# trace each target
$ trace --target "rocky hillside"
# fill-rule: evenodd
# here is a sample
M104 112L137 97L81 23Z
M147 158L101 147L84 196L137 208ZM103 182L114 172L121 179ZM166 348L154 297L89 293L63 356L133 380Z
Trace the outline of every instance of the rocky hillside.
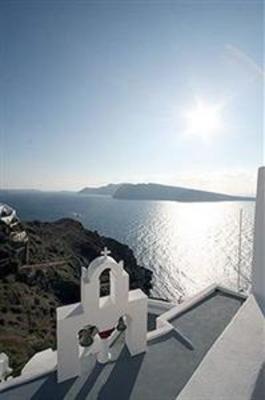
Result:
M12 366L17 374L30 357L36 352L49 347L56 348L56 307L60 305L79 301L80 291L80 266L89 264L100 252L105 245L110 249L114 258L118 261L123 259L125 267L130 276L130 288L141 288L147 295L151 288L152 272L138 265L132 251L129 247L109 238L101 236L97 233L86 230L79 222L69 219L63 219L53 223L33 222L23 224L29 237L29 249L21 253L21 249L17 250L12 243L4 239L4 234L0 235L0 353L4 350L10 357ZM27 252L28 256L27 266L25 262Z

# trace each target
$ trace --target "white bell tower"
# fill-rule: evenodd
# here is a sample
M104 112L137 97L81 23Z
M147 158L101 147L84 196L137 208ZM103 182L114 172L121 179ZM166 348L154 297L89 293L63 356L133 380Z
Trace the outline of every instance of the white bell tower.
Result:
M78 338L78 332L85 326L90 326L95 327L98 347L95 351L92 345L91 352L96 353L98 362L107 362L108 346L109 341L120 319L124 318L126 324L125 337L125 341L129 351L132 356L146 351L147 322L147 296L139 289L129 291L129 276L123 267L123 261L117 263L113 258L109 256L109 252L106 247L101 255L91 262L88 268L82 268L81 281L81 302L71 305L57 308L57 328L58 382L80 375L81 371L80 356L80 350ZM102 273L108 269L110 276L110 293L106 296L100 297L100 280Z

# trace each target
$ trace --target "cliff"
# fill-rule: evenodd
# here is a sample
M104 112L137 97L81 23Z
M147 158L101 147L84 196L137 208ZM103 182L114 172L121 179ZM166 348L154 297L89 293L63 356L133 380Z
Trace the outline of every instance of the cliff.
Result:
M80 266L89 264L101 251L105 245L111 250L113 257L118 261L124 259L125 268L130 276L130 288L140 287L148 295L151 288L152 272L138 265L131 249L115 240L101 236L96 232L86 230L79 222L69 219L63 219L52 223L34 222L23 223L28 236L29 247L21 254L8 239L3 240L3 231L0 246L0 352L4 351L10 356L12 367L17 374L32 355L36 352L50 347L55 348L56 344L56 306L67 304L79 301L80 291ZM24 264L28 257L28 263Z

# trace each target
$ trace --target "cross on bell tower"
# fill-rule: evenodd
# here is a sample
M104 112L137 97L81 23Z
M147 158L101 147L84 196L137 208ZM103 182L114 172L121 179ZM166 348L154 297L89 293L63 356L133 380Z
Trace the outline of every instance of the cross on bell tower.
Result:
M111 254L111 251L107 249L109 248L105 247L104 246L103 252L102 250L100 254L106 258L107 256Z

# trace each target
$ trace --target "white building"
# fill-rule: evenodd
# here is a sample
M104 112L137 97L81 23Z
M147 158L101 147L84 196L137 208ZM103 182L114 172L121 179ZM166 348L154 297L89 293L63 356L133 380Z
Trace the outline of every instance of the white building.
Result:
M173 304L162 301L149 299L139 290L129 291L128 274L124 271L122 263L118 263L110 257L106 248L102 255L94 260L87 269L83 269L81 279L81 299L79 303L57 309L57 351L48 350L36 354L24 368L20 377L8 380L0 385L1 400L13 399L96 399L173 400L264 400L264 394L264 317L265 309L264 302L265 284L264 277L265 261L264 257L265 209L265 167L261 167L259 173L254 244L253 273L252 293L248 297L216 285L212 285L181 304ZM110 271L110 280L111 286L109 295L100 298L100 276L106 269Z
M1 203L0 204L0 221L1 221L7 225L10 225L12 222L16 217L16 211L12 208L5 204Z
M0 224L2 224L6 229L7 236L14 242L21 242L25 243L28 239L26 231L24 230L18 217L17 218L16 210L5 204L1 203L0 204Z

